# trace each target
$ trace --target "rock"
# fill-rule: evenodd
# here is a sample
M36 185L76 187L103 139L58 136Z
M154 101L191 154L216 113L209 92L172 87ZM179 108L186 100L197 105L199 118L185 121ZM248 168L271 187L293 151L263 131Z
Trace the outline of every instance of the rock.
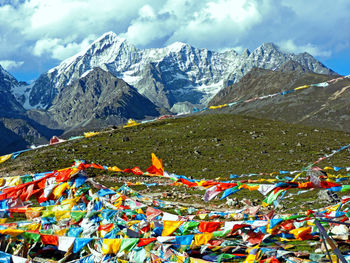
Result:
M122 142L126 142L130 141L130 138L126 136L125 136L122 138Z
M348 241L348 236L349 230L347 226L343 225L336 225L338 226L334 226L331 230L331 234L332 233L336 236L333 236L333 238L346 241L347 239Z

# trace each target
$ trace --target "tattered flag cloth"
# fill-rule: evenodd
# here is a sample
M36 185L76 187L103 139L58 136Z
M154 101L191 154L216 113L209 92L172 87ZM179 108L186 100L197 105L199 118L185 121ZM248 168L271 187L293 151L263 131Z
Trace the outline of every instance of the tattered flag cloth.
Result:
M210 201L220 194L224 198L242 189L259 192L266 196L265 205L280 201L290 189L321 189L325 191L350 191L350 186L310 176L310 181L298 182L294 179L276 181L272 184L260 183L205 180L190 179L185 176L170 175L165 172L161 161L153 153L151 166L145 173L138 167L123 170L92 163L77 162L71 167L64 169L32 175L20 176L10 179L2 186L0 196L0 211L2 217L0 223L0 238L1 262L25 262L39 256L46 259L53 258L70 262L300 262L307 259L322 259L327 257L326 252L300 254L297 250L289 249L303 242L313 242L321 246L320 235L315 226L315 219L322 221L335 239L348 242L348 225L338 226L349 221L350 212L349 208L350 198L346 197L335 204L324 208L305 211L292 215L283 215L272 211L266 214L261 211L259 206L249 206L243 209L231 211L200 211L187 209L187 215L182 215L177 207L178 215L168 210L164 211L164 201L144 197L125 185L111 189L86 176L85 169L117 170L121 172L171 178L177 184L181 184L191 187L206 187L204 201ZM14 222L5 222L14 214L25 220ZM345 169L341 167L336 166L326 169L334 171Z

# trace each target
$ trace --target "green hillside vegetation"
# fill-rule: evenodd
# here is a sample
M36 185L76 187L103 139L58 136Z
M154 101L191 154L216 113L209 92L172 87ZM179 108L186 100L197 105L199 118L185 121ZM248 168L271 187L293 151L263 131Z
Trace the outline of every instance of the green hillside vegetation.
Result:
M270 173L282 170L294 171L306 166L310 163L350 142L350 133L317 128L307 127L229 114L205 114L173 119L168 119L126 128L109 129L94 137L71 141L23 153L14 160L8 161L0 165L0 172L2 176L48 171L67 167L72 165L76 159L108 166L117 166L122 169L138 166L144 172L151 164L151 152L163 160L165 171L197 178L229 180L230 174L243 175L238 180L265 178L275 178L276 175L245 176L251 173ZM190 189L184 186L177 187L166 185L148 188L142 186L131 186L131 188L142 193L159 193L160 198L187 203L200 203L205 189ZM107 186L119 186L128 181L135 182L151 179L147 177L97 170L87 170L88 174ZM285 211L297 211L301 209L297 205L309 205L315 209L316 189L295 197L299 204L286 200ZM350 155L348 150L345 150L319 163L318 167L333 166L350 167ZM231 197L264 200L263 196L257 191L242 190ZM214 200L209 206L227 208L223 201ZM154 178L153 182L172 183L172 181L160 178ZM160 193L168 191L174 192L172 197ZM317 202L316 206L325 206L324 203ZM350 184L347 180L342 184Z

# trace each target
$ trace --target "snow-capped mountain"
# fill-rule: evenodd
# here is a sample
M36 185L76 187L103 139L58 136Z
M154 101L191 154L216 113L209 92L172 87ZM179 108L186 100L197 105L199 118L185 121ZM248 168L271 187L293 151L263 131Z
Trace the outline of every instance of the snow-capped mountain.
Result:
M18 94L16 92L20 87L24 87L25 85L24 84L19 82L9 73L0 65L0 117L6 116L10 116L16 114L22 113L25 111L19 101L20 101L20 97L16 98L15 98L14 94Z
M96 40L86 49L58 65L39 77L27 92L26 108L49 108L57 94L62 92L68 84L84 76L95 67L99 67L110 72L115 76L122 79L132 86L158 106L181 111L181 105L188 106L188 102L194 105L204 105L221 89L238 81L254 67L269 69L276 69L289 60L297 62L310 71L325 74L335 74L333 72L307 53L297 54L284 53L276 46L270 43L262 45L252 52L246 50L240 54L232 49L222 53L203 49L198 49L184 43L177 42L164 48L139 50L125 39L118 37L114 32L108 32Z
M17 81L18 80L0 66L0 155L22 149L34 143L44 143L54 134L62 133L62 131L49 129L37 123L26 115L26 111L22 105L26 99L24 95L28 94L29 87L26 83Z

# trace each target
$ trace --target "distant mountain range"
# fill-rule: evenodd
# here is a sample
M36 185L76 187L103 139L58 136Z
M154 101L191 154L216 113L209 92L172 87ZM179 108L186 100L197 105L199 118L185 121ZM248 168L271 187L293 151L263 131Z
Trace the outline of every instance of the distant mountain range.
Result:
M204 105L221 89L238 81L254 67L273 69L277 68L288 61L295 61L310 71L323 74L335 74L306 52L298 55L281 52L278 47L271 43L263 44L252 52L245 50L241 55L232 49L222 53L196 48L184 43L177 42L164 48L139 50L125 39L118 37L114 32L109 32L100 37L86 49L72 57L65 60L56 67L41 75L25 93L27 108L41 108L46 109L51 106L56 96L64 90L67 85L84 76L91 70L98 67L110 72L115 76L122 79L137 89L139 93L145 96L158 106L171 110L174 106L189 102L195 105ZM173 108L181 111L181 106Z
M256 68L282 72L298 72L294 78L299 78L301 72L310 72L327 75L333 77L338 75L307 53L293 54L283 52L272 43L263 44L252 52L246 49L240 54L233 50L219 52L195 48L187 44L178 42L163 48L139 50L125 39L119 37L111 31L100 37L84 50L43 74L30 85L20 82L0 67L0 118L21 120L24 126L28 125L33 128L32 136L22 142L27 145L34 142L46 140L54 133L81 131L119 124L130 118L141 119L169 113L189 112L194 107L205 107L218 92L239 82L247 73ZM25 135L15 132L21 139ZM283 88L277 81L275 87ZM212 102L221 100L216 96ZM246 93L253 95L254 89ZM0 127L0 132L4 129Z

